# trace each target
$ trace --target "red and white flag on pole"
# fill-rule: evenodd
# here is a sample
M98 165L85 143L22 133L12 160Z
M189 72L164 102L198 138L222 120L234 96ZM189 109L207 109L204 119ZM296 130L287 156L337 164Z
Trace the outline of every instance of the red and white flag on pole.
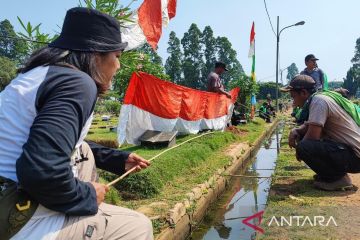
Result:
M128 47L124 50L129 50L137 48L141 46L146 42L155 50L162 33L162 27L168 25L170 19L176 15L176 0L145 0L141 5L130 17L131 22L124 22L122 29L122 40L128 42Z
M121 109L118 128L118 141L121 145L125 141L131 144L139 144L138 139L146 130L152 130L168 132L177 130L182 133L190 133L194 134L204 129L223 130L231 117L234 102L236 101L240 89L236 88L230 91L232 98L230 99L225 96L226 95L192 89L159 79L147 73L139 72L132 75Z

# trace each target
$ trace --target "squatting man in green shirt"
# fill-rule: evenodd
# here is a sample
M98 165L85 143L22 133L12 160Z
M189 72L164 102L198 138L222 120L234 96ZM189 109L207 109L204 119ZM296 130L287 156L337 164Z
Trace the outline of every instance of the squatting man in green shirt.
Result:
M304 122L301 126L292 130L289 135L288 140L289 146L296 148L296 156L299 161L303 161L316 173L314 176L314 187L324 190L332 191L337 190L347 190L352 189L353 185L350 177L347 173L356 173L360 172L360 129L355 117L343 109L352 104L350 101L342 97L341 94L333 92L316 92L316 83L310 76L302 75L298 75L291 80L289 85L281 90L285 92L289 92L294 102L294 107L299 107L303 109L302 117Z

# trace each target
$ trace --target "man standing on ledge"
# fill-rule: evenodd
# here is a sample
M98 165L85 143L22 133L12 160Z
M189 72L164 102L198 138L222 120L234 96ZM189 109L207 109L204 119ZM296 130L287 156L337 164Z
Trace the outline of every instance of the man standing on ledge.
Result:
M306 68L299 74L309 76L313 78L316 84L316 90L323 90L324 86L324 72L319 68L318 67L316 61L320 59L316 58L314 54L308 54L305 58L305 62Z
M228 98L232 98L231 97L230 93L229 93L224 90L224 86L221 79L220 80L220 75L226 71L228 71L228 69L226 67L225 63L221 62L216 62L214 71L209 74L208 77L208 83L207 88L209 92L213 92L223 94L227 96Z
M321 92L316 92L316 83L312 78L306 75L298 75L291 80L290 85L280 90L290 93L291 97L294 101L294 107L299 107L303 109L301 115L304 123L299 127L292 130L289 135L289 146L296 148L296 156L298 160L303 160L316 174L314 177L314 186L321 189L331 191L335 190L352 189L352 181L347 173L360 173L360 116L353 103L336 92L331 91Z

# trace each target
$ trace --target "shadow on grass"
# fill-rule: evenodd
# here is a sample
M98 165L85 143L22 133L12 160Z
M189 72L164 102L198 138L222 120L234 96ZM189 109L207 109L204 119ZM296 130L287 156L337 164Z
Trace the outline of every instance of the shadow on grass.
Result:
M300 180L295 180L291 182L285 183L274 183L271 189L271 195L283 196L294 195L298 196L299 197L303 196L304 197L322 197L327 196L331 197L342 196L347 196L356 193L356 190L352 191L325 191L317 189L313 187L313 183L314 181L310 179L298 179Z
M259 125L261 124L257 121L253 121L251 122L255 125Z

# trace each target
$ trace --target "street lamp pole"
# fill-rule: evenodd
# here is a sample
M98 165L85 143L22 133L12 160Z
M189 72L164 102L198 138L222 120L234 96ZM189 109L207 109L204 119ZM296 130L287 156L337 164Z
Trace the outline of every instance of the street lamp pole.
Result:
M278 73L279 65L278 67L279 63L279 42L280 38L279 29L279 16L277 16L277 40L276 57L276 91L275 95L276 99L275 105L276 103L276 112L278 112Z
M292 25L287 26L283 28L279 31L279 16L277 16L277 32L276 36L277 40L276 57L276 97L276 113L278 110L278 80L279 62L279 46L280 36L281 32L287 28L289 28L295 26L304 25L305 23L305 21L301 21L296 23Z

